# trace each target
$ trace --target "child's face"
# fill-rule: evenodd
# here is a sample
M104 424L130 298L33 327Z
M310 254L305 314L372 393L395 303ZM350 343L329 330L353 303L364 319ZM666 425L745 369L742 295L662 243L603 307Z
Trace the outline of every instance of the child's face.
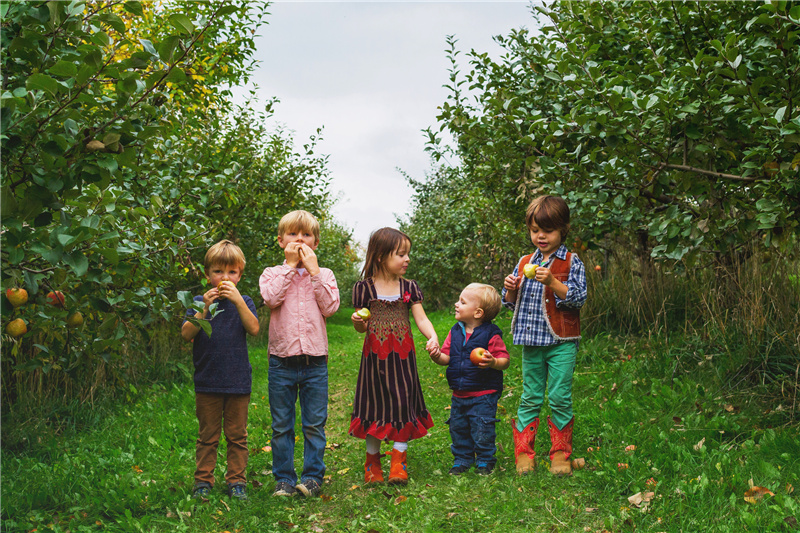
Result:
M302 229L294 229L286 231L283 235L278 236L279 246L284 250L289 243L303 243L309 246L313 250L317 249L318 243L313 233L301 230Z
M530 228L530 235L532 243L541 251L543 255L548 256L559 248L562 239L560 230L556 229L557 230L548 231L540 228L534 223Z
M225 265L213 264L209 269L206 274L208 282L212 287L217 287L221 281L231 281L236 285L241 278L242 274L242 270L241 267L234 265Z
M403 276L407 271L410 260L409 254L410 250L410 245L405 241L400 247L384 258L381 261L382 268L387 274L395 276Z
M475 291L468 289L464 289L461 293L459 299L455 304L455 319L458 321L469 321L481 318L476 315L481 307L481 301L479 296Z

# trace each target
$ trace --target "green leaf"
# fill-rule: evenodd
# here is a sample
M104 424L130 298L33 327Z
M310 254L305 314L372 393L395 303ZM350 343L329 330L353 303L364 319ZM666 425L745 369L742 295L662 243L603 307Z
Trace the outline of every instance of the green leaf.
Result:
M185 15L176 13L169 16L169 22L177 29L183 33L190 34L194 32L194 26L191 20Z
M173 67L170 71L165 80L166 81L174 83L179 83L185 81L186 77L185 73L181 68Z
M47 71L55 76L68 77L73 77L77 75L77 68L76 64L70 61L60 60Z
M183 305L184 307L188 309L193 307L193 301L194 301L192 293L189 291L179 291L177 295L179 300Z
M143 9L140 1L126 1L123 6L125 10L133 14L140 16L144 15Z
M782 122L786 112L787 108L787 106L783 106L783 107L778 109L775 114L774 117L777 122Z
M41 73L30 75L26 81L26 88L29 90L42 90L49 93L54 96L57 96L59 85L57 81L51 77Z
M792 20L792 21L796 23L800 23L800 5L796 5L791 8L789 12L789 16Z
M172 61L174 52L180 42L180 37L176 35L168 37L159 45L158 50L159 56L164 62L169 63Z
M63 259L66 264L71 267L76 276L82 277L86 274L89 265L88 260L84 254L78 250L76 250L69 254L64 255Z

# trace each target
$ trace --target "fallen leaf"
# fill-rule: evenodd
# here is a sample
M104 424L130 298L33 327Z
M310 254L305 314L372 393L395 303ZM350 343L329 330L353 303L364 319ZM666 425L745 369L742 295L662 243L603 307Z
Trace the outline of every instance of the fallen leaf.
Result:
M262 483L257 480L251 480L251 485L255 488L259 488L263 486L263 483Z
M599 510L599 508L593 507L586 507L584 512L591 513Z
M324 502L328 502L332 500L333 498L333 497L326 494L322 494L321 496L320 494L320 499Z
M339 475L344 475L348 473L350 469L351 468L345 468L336 472Z
M355 490L361 487L357 484L355 484L351 486L349 490Z
M402 495L396 498L394 502L395 505L399 505L401 503L406 501L407 499L407 497Z
M625 451L628 452L632 452L636 450L636 446L634 445L629 445L625 447Z
M134 465L132 468L135 472L140 473L144 472L143 471L138 465Z
M693 447L695 451L698 451L703 448L705 440L705 437L704 437L695 445Z
M296 527L297 526L293 523L286 521L280 521L279 520L278 525L286 529L292 529Z
M744 496L744 500L749 503L756 503L766 495L774 496L774 493L763 487L755 486L745 492Z
M446 410L451 410L451 406L447 406L443 409Z
M382 495L388 499L390 499L393 497L388 492L384 491L382 491Z
M682 420L680 417L674 416L672 418L675 425L678 426L682 425Z
M583 458L576 458L571 461L571 463L573 470L579 470L584 468L585 466L585 459Z
M174 518L177 516L170 510L168 510L166 514L166 517L169 518Z
M792 484L788 483L786 485L786 490L787 494L791 494L794 490L794 488Z
M272 451L272 447L269 445L267 445L260 449L264 452L267 453Z
M626 463L618 463L617 466L618 470L624 470L629 468L629 465Z
M657 481L652 477L645 482L646 487L647 486L650 487L654 487L657 485Z
M455 516L456 516L456 514L455 512L451 512L447 514L447 518L450 519Z
M642 504L647 504L651 501L654 496L654 492L644 492L646 493L639 492L629 497L628 500L630 504L638 508L642 506Z
M729 412L733 412L734 410L734 406L731 404L726 404L724 407L725 411Z

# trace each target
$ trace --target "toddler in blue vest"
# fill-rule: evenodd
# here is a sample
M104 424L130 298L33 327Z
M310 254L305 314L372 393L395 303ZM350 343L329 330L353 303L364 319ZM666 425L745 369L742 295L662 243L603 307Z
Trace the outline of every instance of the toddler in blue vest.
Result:
M454 465L448 472L452 475L459 475L469 471L474 464L479 475L489 475L496 465L496 412L503 385L503 370L509 367L510 359L499 328L491 322L501 309L501 299L495 287L473 282L464 289L455 305L455 317L457 321L450 331L441 349L441 354L431 355L435 363L447 367L446 376L453 393L452 397L449 424L452 443L451 450L454 456Z

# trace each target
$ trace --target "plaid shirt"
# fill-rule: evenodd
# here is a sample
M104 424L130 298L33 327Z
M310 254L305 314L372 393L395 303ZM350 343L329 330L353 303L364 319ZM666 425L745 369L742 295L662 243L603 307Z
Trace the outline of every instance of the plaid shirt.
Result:
M512 332L514 345L537 346L546 346L558 344L562 342L551 334L547 325L542 303L545 286L541 283L523 277L517 301L520 305ZM572 254L572 262L568 279L565 284L568 288L565 300L555 296L557 307L567 306L575 308L581 308L587 299L587 290L585 268L582 262L576 254ZM560 259L566 260L567 248L562 244L553 254ZM538 249L530 260L531 264L542 264L542 253ZM502 289L503 304L507 309L515 310L516 303L505 302L506 289ZM513 271L514 276L518 276L518 262ZM552 255L545 266L549 266L552 260Z

